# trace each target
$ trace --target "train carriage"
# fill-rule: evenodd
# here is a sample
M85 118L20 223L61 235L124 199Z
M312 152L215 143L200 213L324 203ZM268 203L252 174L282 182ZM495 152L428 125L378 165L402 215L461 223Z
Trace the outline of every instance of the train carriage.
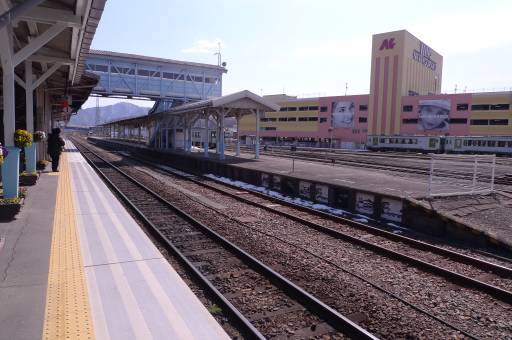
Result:
M369 135L367 141L367 149L374 151L401 151L431 153L455 153L478 154L512 155L512 136L433 136L401 135L395 136Z
M394 136L370 135L367 139L367 149L374 151L406 151L430 153L436 153L441 151L443 147L444 141L443 137L437 136Z
M446 138L445 153L485 153L501 155L512 155L512 136L448 136Z

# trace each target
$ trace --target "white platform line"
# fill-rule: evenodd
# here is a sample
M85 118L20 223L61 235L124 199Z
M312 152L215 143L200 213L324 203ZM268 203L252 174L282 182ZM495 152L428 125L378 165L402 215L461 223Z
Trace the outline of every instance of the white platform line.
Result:
M95 336L97 340L110 339L108 328L108 326L106 323L106 316L104 312L102 300L99 293L99 288L97 284L96 276L94 270L86 270L86 275L89 293L90 300L93 307L91 312L93 319L93 327Z
M110 266L110 269L117 287L119 288L119 292L124 306L130 320L130 325L137 338L142 339L153 339L152 335L139 308L135 297L130 287L127 282L127 279L122 270L119 266ZM107 255L107 257L113 261L117 261L119 260L112 244L105 230L109 226L105 226L97 214L90 214L94 220L94 224L100 236L100 240L103 249ZM89 208L91 208L94 204L91 196L89 192L84 192L82 193L85 197ZM78 180L84 183L85 179L81 176L78 176Z
M180 315L173 304L163 290L161 285L150 268L143 262L138 262L137 266L143 275L153 294L163 310L166 311L165 315L172 327L179 336L180 339L192 339L194 338L185 322L179 315ZM108 213L112 218L114 227L121 238L123 243L134 258L142 258L142 255L137 247L122 225L116 214L111 210L110 205L105 198L103 192L101 193L96 183L92 178L91 172L87 171L86 175L94 191L98 193L97 197L104 206Z
M150 339L163 331L169 333L169 338L203 340L206 334L208 339L229 339L224 331L154 245L95 172L80 154L76 154L80 164L74 169L74 175L81 188L88 189L78 193L82 198L80 202L89 212L83 209L78 209L92 219L91 226L98 235L93 237L95 245L88 244L91 248L87 249L91 265L85 267L90 274L95 306L101 307L99 315L93 314L94 319L102 317L101 325L103 333L111 331L110 338L115 337L120 329L109 327L104 311L120 307L119 312L124 311L130 320L125 323L131 328L137 338ZM103 301L100 294L108 294L105 287L116 290L119 294L121 301L116 297L114 301ZM95 249L106 254L106 262L102 257L101 263L94 263L90 253ZM101 270L106 274L110 272L112 279L105 276L106 282L100 281L97 270ZM147 304L143 298L144 294L153 303ZM153 311L161 314L154 319ZM87 238L87 230L84 230L83 237ZM121 209L114 211L118 204ZM131 262L135 267L129 267ZM86 224L82 223L82 229Z

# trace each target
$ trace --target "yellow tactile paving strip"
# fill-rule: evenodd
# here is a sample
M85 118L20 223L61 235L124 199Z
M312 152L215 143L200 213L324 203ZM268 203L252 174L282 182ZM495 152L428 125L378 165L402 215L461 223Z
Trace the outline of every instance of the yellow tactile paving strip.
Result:
M52 238L45 316L42 338L43 340L66 339L94 339L94 335L85 275L80 249L78 230L76 226L69 168L65 152L61 159Z

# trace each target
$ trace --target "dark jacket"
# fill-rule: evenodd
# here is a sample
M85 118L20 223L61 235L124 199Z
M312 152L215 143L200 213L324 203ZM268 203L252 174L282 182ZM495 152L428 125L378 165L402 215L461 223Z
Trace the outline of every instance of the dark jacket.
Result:
M65 141L61 138L59 134L51 133L49 136L48 141L48 145L47 150L48 154L52 155L56 155L61 153L65 145Z

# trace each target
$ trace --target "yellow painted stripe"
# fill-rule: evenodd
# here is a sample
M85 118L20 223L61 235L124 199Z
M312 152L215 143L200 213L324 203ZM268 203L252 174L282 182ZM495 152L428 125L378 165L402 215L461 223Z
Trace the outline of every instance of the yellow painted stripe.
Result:
M58 339L94 339L94 334L85 276L76 224L67 154L63 154L58 182L57 198L54 219L49 271L45 316L42 338L43 340Z

